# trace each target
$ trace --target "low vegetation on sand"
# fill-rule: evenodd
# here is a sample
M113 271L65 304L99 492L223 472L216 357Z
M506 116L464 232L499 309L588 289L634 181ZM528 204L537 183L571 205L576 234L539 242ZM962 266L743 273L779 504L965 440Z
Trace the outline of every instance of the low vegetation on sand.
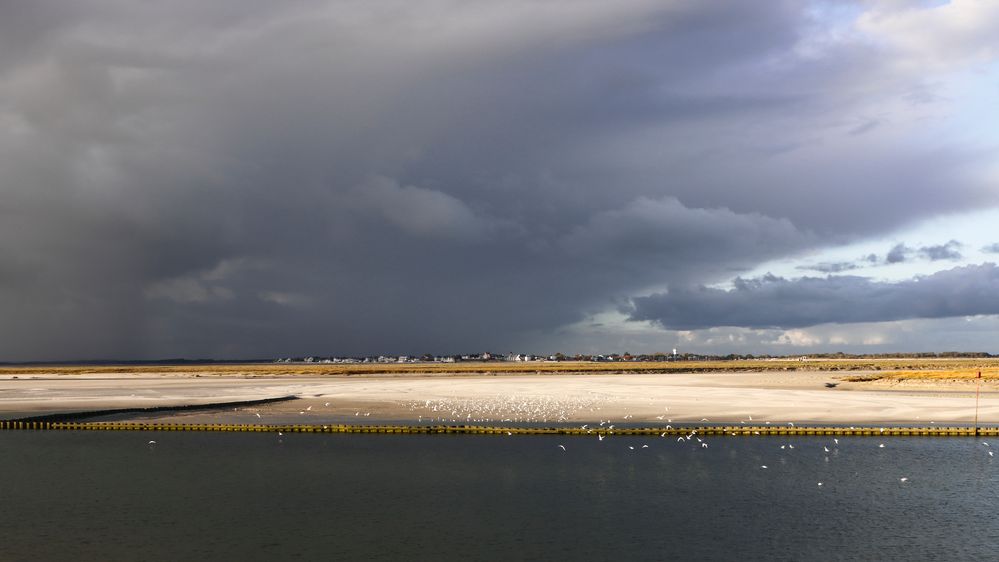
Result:
M0 375L30 376L123 374L146 375L211 376L330 376L446 374L453 375L536 374L583 373L602 374L661 373L811 371L841 371L857 373L842 380L857 382L892 378L958 379L975 377L980 369L986 378L999 379L999 359L985 358L940 359L930 358L878 359L808 359L647 362L501 362L433 363L368 363L350 364L290 363L143 365L74 365L0 366Z
M860 374L843 377L842 380L848 382L901 381L909 380L918 381L972 381L978 378L978 374L981 373L981 379L989 381L999 381L999 366L993 365L973 366L962 368L944 368L928 370L902 370Z

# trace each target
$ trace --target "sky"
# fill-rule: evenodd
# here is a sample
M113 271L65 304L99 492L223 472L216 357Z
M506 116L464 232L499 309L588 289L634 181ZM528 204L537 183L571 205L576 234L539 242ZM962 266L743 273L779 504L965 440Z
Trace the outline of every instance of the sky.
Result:
M659 352L793 354L821 352L999 351L999 2L776 1L514 0L218 1L14 0L0 3L0 361L187 358L263 358L285 356L494 352L563 353Z

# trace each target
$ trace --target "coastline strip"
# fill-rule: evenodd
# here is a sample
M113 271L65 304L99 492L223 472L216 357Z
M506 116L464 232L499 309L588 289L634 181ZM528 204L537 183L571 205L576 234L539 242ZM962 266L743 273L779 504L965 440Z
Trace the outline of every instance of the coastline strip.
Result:
M586 429L571 427L503 427L468 425L391 425L299 424L278 425L258 424L188 424L151 422L94 422L1 420L0 430L135 431L187 431L232 432L376 434L446 434L469 435L535 435L586 436L687 436L691 435L747 437L762 436L880 436L884 437L915 436L958 437L999 436L999 427L856 427L726 426L619 428L611 430L602 428Z

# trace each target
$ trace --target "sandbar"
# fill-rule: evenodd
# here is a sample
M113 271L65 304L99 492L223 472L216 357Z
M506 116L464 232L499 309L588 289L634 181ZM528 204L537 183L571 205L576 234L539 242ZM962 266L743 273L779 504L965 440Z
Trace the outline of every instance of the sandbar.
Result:
M224 403L296 395L300 400L264 405L145 415L146 419L173 419L179 422L260 423L371 423L383 421L414 423L598 423L602 421L637 424L696 423L791 423L967 425L975 419L976 391L974 383L921 382L913 385L845 382L841 378L857 373L831 372L684 373L654 374L574 374L406 375L347 377L251 377L229 376L195 377L173 373L130 375L121 373L47 376L43 373L27 377L0 376L0 417L11 418L64 412ZM994 383L985 383L978 401L978 418L981 423L999 423L999 393Z

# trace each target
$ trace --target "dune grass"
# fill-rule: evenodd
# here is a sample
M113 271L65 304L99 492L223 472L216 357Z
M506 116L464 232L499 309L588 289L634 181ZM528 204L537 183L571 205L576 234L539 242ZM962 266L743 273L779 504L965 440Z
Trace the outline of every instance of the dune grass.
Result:
M879 380L891 380L896 381L913 380L936 381L974 381L980 372L983 380L994 381L999 381L999 366L983 366L972 366L968 368L948 368L928 370L908 370L888 371L844 377L843 380L847 382L869 382Z

